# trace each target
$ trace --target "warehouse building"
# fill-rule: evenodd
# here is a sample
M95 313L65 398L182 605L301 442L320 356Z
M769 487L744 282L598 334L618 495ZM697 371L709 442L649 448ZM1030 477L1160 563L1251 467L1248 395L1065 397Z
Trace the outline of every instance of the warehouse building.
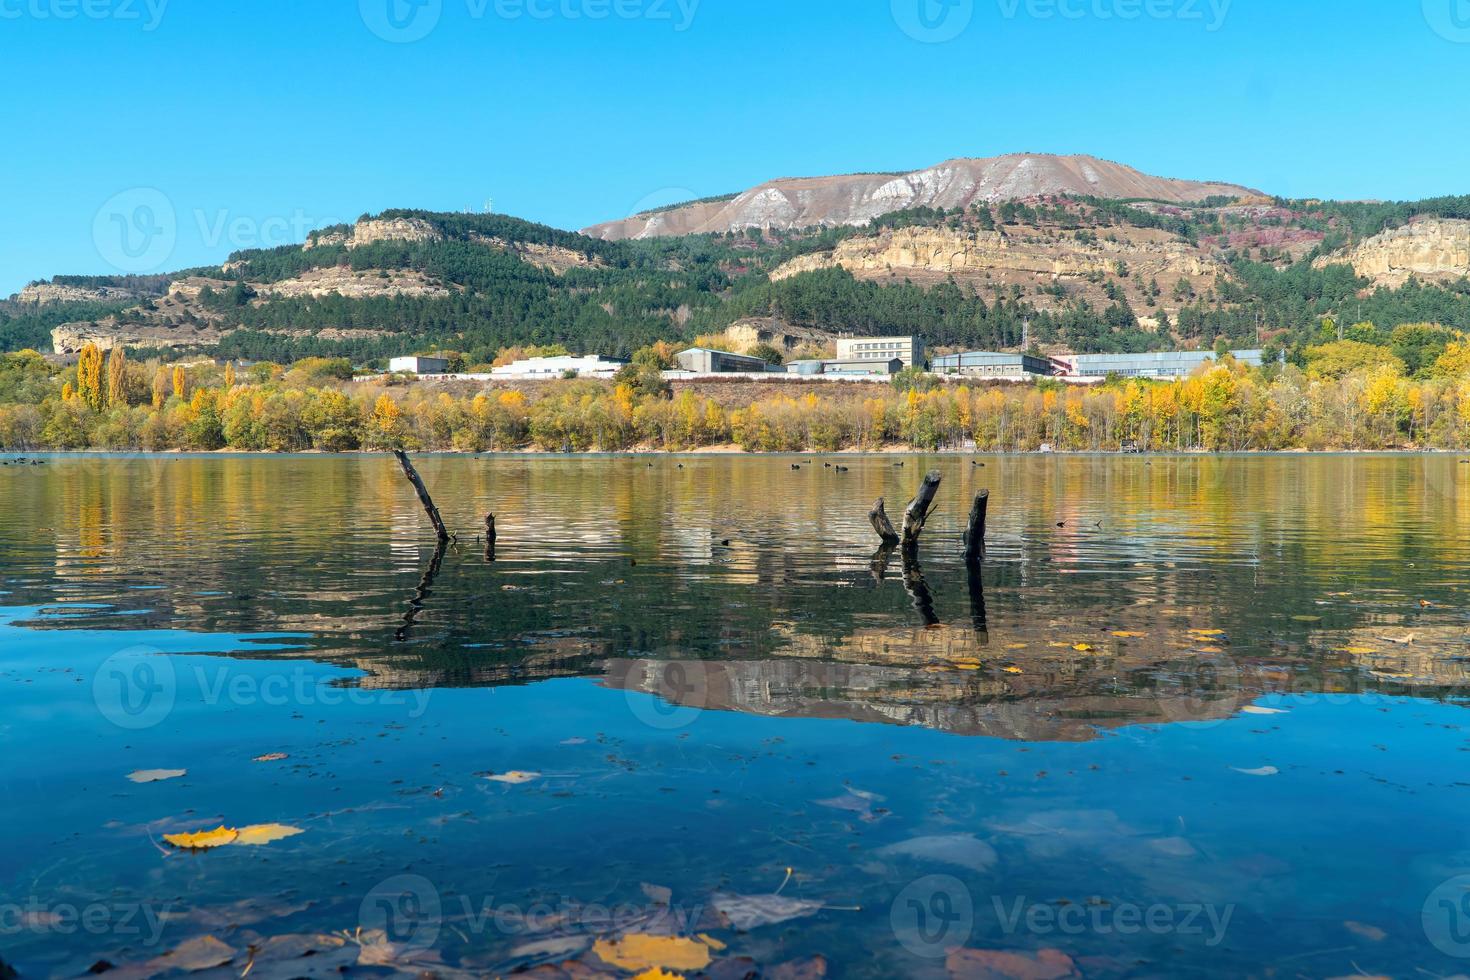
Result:
M1063 367L1064 376L1078 378L1104 378L1108 376L1151 378L1174 378L1187 377L1200 367L1216 361L1214 351L1169 352L1061 355L1053 359ZM1237 362L1257 368L1263 364L1263 352L1259 350L1240 350L1231 352Z
M1053 374L1053 366L1050 360L1020 353L973 351L964 353L938 356L932 359L931 370L938 374L980 377L1023 379Z
M677 354L676 359L680 370L698 374L739 373L761 373L771 370L782 370L778 367L773 368L765 359L705 348L691 348Z

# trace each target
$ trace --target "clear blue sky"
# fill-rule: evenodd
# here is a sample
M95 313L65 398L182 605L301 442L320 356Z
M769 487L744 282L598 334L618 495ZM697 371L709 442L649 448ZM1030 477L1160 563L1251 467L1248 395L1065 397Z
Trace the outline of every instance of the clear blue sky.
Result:
M0 297L37 277L219 262L236 247L297 241L305 228L389 207L482 207L573 228L681 198L735 191L775 176L916 168L952 157L1023 151L1087 152L1167 176L1225 179L1292 196L1403 198L1470 191L1470 0L780 0L250 0L0 0L0 155ZM132 256L118 250L114 213L170 232Z

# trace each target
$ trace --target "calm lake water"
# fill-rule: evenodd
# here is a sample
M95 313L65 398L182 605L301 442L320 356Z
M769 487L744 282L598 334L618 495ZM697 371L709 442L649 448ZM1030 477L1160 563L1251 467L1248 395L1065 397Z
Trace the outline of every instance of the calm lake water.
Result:
M828 469L821 458L418 458L419 468L460 541L439 558L422 512L391 458L223 457L64 458L0 469L0 955L24 976L75 976L104 959L125 976L216 966L204 976L291 976L464 970L480 976L595 956L590 944L628 934L684 938L652 946L680 974L789 976L1218 976L1447 975L1470 971L1470 741L1467 736L1470 467L1455 457L1114 458L858 457ZM868 508L882 494L896 517L930 466L945 477L915 568L875 562ZM304 832L263 846L178 851L162 835L277 822ZM959 536L973 493L990 489L989 548L981 581L966 574ZM490 511L500 530L493 561L476 537ZM142 770L185 770L163 782L130 782Z

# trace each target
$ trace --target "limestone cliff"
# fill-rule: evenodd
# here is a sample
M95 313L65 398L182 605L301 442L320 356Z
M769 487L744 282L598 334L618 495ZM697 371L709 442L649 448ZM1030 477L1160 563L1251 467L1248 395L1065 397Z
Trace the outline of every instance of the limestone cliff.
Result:
M135 298L138 294L131 290L112 286L86 287L48 283L37 283L24 287L15 297L15 301L20 304L39 305L67 302L87 302L125 300Z
M1029 299L1039 307L1050 308L1064 297L1042 290L1062 285L1067 296L1079 295L1096 303L1105 301L1101 283L1109 278L1119 283L1140 315L1147 305L1141 292L1155 280L1164 291L1159 303L1167 309L1170 288L1183 278L1199 293L1211 287L1216 279L1229 274L1225 266L1212 254L1158 229L1114 228L1107 237L1080 239L1073 233L1051 229L1016 228L986 232L914 227L846 239L829 251L800 256L773 270L773 281L818 269L842 267L862 279L908 278L923 283L950 278L976 285L1016 285L1037 290Z
M1371 279L1374 285L1395 288L1403 285L1410 277L1437 282L1452 281L1470 275L1470 220L1426 218L1380 233L1343 252L1317 259L1317 268L1336 263L1350 263L1358 275Z

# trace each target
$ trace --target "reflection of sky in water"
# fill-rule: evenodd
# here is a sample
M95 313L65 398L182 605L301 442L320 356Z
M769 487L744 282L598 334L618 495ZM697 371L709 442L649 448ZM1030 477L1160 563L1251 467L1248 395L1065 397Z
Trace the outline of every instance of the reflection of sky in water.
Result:
M10 610L0 617L0 806L6 814L0 893L51 908L141 903L175 910L158 945L29 919L0 942L5 958L41 975L151 957L190 937L356 930L375 884L408 872L432 882L447 921L436 944L448 962L483 972L535 961L512 951L543 935L481 911L550 903L592 933L590 907L651 908L643 883L662 886L702 930L766 965L823 953L837 976L945 975L903 910L968 911L943 938L976 949L1063 950L1086 976L1403 973L1457 973L1454 904L1423 909L1437 886L1470 870L1463 829L1463 689L1465 564L1454 459L1429 477L1419 459L1260 460L1136 460L954 460L922 556L939 629L922 629L897 563L877 582L865 510L882 493L897 511L922 464L858 459L844 480L781 460L591 461L425 460L420 467L452 526L471 530L493 509L501 532L496 562L487 566L470 530L447 556L402 644L394 641L429 557L412 500L385 460L182 460L68 472L66 463L1 478L0 555ZM962 500L981 484L994 490L982 633L956 551ZM163 832L278 821L307 832L264 848L181 855L157 844ZM709 911L715 893L768 894L783 884L782 896L825 906L800 919L738 933ZM170 782L134 786L129 771L188 769ZM523 786L482 779L511 769L541 774ZM1156 927L1127 928L1134 909Z

